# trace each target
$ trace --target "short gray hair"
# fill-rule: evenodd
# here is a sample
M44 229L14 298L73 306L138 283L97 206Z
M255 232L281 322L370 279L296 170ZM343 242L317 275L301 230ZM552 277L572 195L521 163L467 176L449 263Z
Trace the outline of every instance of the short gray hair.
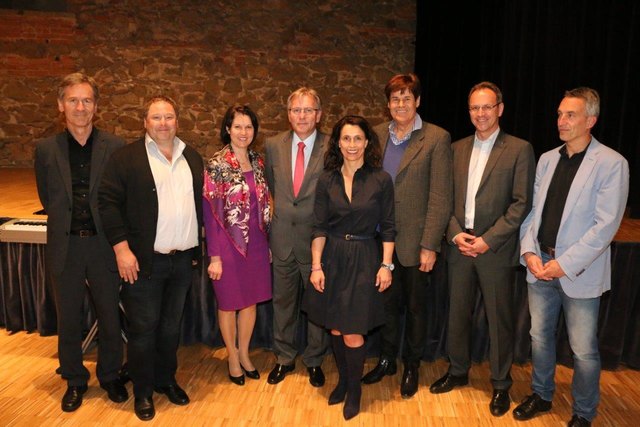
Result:
M296 90L290 94L287 100L287 109L291 108L291 104L294 98L305 96L312 97L315 101L317 110L322 110L321 100L319 95L316 90L306 87L301 87Z
M579 87L571 90L567 90L564 94L564 97L577 98L583 99L586 104L586 109L587 115L592 116L598 117L600 110L600 98L598 92L594 89L587 87Z

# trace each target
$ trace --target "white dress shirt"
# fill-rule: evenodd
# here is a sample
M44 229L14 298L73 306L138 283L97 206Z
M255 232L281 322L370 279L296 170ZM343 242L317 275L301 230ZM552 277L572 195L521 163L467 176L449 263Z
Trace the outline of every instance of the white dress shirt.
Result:
M484 170L500 129L498 128L485 140L480 140L476 133L474 140L472 152L469 165L467 187L465 207L465 228L470 229L474 229L475 211L475 199L483 174Z
M197 219L193 188L193 179L191 170L186 159L182 154L186 146L184 142L175 136L172 158L171 162L161 153L156 143L147 134L145 138L147 155L155 183L158 201L158 216L154 251L161 253L168 253L173 250L183 251L198 246Z

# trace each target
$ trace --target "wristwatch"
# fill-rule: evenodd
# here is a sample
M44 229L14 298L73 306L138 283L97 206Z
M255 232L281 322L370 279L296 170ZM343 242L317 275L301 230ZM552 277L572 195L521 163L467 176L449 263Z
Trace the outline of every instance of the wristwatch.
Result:
M385 263L381 263L381 268L384 268L390 270L388 271L393 271L395 267L396 266L392 263L386 264Z

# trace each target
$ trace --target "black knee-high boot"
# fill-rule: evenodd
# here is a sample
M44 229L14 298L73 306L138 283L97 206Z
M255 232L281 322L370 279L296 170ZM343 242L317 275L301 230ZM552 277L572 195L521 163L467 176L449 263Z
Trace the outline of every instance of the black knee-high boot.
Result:
M362 346L354 348L345 346L345 352L347 368L347 393L345 403L343 410L343 415L346 420L350 419L356 416L360 412L361 389L361 380L363 373L366 349L364 344Z
M337 385L330 395L328 401L328 405L334 405L344 401L347 390L347 370L344 341L342 335L331 335L333 351L339 376Z

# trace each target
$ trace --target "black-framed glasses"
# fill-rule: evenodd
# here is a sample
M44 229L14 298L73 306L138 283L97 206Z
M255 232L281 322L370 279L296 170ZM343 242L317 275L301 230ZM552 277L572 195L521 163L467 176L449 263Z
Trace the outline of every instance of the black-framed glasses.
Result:
M469 106L468 110L472 113L477 113L481 111L483 112L487 112L492 110L502 103L499 102L493 105L487 105L477 106L479 105Z

